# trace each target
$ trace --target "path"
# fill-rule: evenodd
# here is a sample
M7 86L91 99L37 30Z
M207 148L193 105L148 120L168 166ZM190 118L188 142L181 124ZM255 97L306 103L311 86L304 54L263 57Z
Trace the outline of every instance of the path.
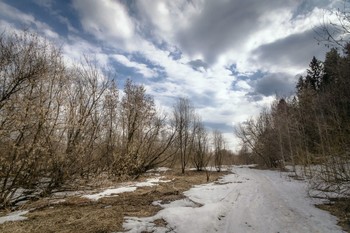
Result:
M322 233L335 232L342 232L339 226L336 225L336 218L332 216L327 212L319 209L314 206L311 199L307 195L305 183L286 178L286 176L274 171L267 171L244 168L234 168L234 174L228 175L223 178L220 184L213 184L203 185L193 188L185 193L189 200L177 201L168 205L163 205L164 209L152 218L129 218L124 226L132 232L140 232L143 230L158 232L175 232L179 233L192 232L221 232L234 233L257 232L261 233L316 232ZM169 225L165 228L154 227L153 221L160 218L165 219ZM198 208L198 204L203 205Z
M237 169L238 176L242 179L246 181L236 186L237 192L234 188L230 194L224 201L227 207L226 216L222 224L219 225L220 232L302 232L341 232L340 228L335 226L336 220L326 212L318 209L312 204L306 193L306 186L304 183L286 179L276 172L255 170L256 169ZM239 194L238 198L233 203L232 200Z

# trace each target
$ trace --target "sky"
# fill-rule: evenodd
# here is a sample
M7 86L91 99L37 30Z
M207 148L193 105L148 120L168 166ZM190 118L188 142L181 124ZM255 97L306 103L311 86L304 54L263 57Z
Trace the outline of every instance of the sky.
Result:
M56 44L61 48L67 63L80 61L83 55L96 59L100 68L112 70L120 89L128 78L146 87L147 93L153 96L158 107L165 112L170 112L178 96L190 99L208 130L218 129L223 132L228 148L237 151L240 145L233 132L234 126L258 114L261 109L267 107L277 97L287 97L293 95L298 77L304 74L313 56L323 61L327 49L324 45L317 43L315 29L323 23L328 23L334 16L331 11L342 5L340 0L161 0L0 0L0 31L19 30L25 28L35 32Z

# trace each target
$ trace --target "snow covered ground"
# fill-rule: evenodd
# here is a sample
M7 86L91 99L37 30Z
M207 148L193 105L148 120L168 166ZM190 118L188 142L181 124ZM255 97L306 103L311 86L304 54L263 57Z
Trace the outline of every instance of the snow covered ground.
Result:
M298 232L343 232L340 227L336 225L337 219L325 211L319 209L314 206L315 201L309 198L307 194L307 185L305 182L293 180L278 172L235 167L233 170L234 174L227 175L217 184L213 183L194 187L185 193L186 199L176 201L166 204L157 201L153 204L160 205L165 208L158 212L155 216L143 218L129 217L125 218L124 229L129 232L140 232L144 231L155 232L175 232L179 233L196 232L200 233L207 232L232 232L236 233L253 232L266 233L289 232L293 233ZM163 219L167 222L166 226L157 227L154 221L158 219Z
M314 232L343 232L340 227L336 225L337 219L328 213L315 207L316 200L311 199L307 193L307 183L289 178L286 173L274 171L251 169L247 167L234 167L231 174L225 176L218 182L196 186L184 193L187 198L167 203L156 201L152 204L164 207L155 216L142 218L132 217L126 217L123 226L127 232L172 232L183 233L192 232L196 233L211 232L232 232L236 233L255 232L263 233ZM123 192L131 192L140 187L153 186L161 182L171 182L158 174L156 178L150 178L143 182L129 182L103 191L99 193L89 194L72 193L72 195L83 196L95 200L103 197L116 195ZM29 211L19 211L0 218L0 224L10 221L18 221L27 219L25 216ZM156 220L166 220L166 225L157 226Z

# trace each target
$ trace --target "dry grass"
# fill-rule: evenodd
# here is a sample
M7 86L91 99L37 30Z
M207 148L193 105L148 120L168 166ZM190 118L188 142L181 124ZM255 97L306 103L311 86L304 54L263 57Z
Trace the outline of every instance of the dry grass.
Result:
M350 232L350 200L345 198L341 199L333 199L331 203L326 204L318 205L319 208L327 211L338 218L338 224L342 227L344 231L349 232Z
M201 184L206 182L206 172L187 171L185 175L178 172L170 172L162 173L165 178L173 181L166 183L161 183L157 186L138 188L135 192L127 193L123 193L117 196L102 198L97 201L92 201L88 199L77 196L67 197L64 202L57 202L57 200L47 199L48 198L29 203L23 208L28 209L34 209L27 214L28 220L17 222L8 222L0 225L0 232L5 233L12 233L16 232L20 233L29 232L45 233L54 232L77 232L96 233L122 231L122 224L125 216L134 216L138 217L147 216L151 216L157 213L161 208L152 204L152 202L159 200L163 202L170 202L184 197L182 193L190 188L194 185ZM210 177L213 182L226 173L212 172ZM157 220L156 225L166 225L164 220ZM147 174L139 179L142 180L149 178L150 174Z

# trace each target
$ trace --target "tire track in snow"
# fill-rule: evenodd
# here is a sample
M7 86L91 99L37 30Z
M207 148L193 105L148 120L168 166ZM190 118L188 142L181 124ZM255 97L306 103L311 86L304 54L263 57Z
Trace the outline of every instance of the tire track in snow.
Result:
M334 217L324 211L320 210L313 206L307 196L306 187L303 182L293 181L288 181L282 177L276 172L247 169L242 170L238 169L237 173L248 178L247 182L241 184L239 188L241 192L241 196L232 206L224 220L221 226L221 232L294 232L342 232L340 227L336 226Z

